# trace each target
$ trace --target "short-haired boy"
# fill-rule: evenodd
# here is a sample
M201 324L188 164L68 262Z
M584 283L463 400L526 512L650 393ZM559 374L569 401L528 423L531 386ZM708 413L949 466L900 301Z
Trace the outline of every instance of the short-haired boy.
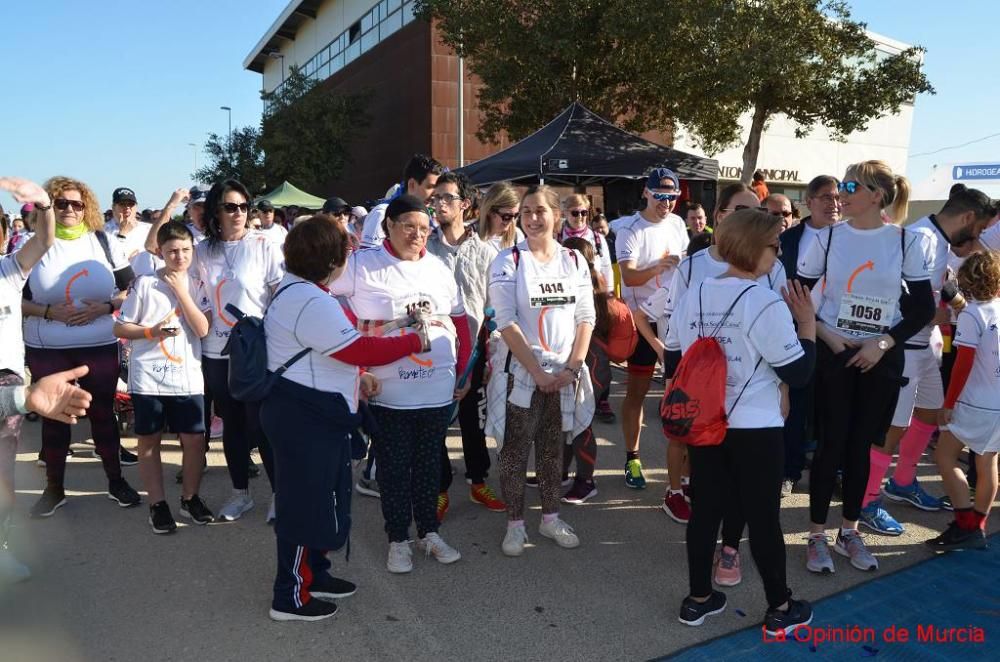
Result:
M114 330L115 335L132 341L128 380L134 409L135 428L139 444L139 472L151 504L149 521L155 534L173 533L177 526L165 500L160 452L161 437L165 427L179 434L182 450L182 482L181 515L200 525L214 521L214 516L197 495L205 462L204 386L201 368L201 340L209 331L210 300L205 284L188 272L193 256L193 234L182 222L170 221L159 228L157 235L158 254L166 265L152 274L136 278L124 303Z

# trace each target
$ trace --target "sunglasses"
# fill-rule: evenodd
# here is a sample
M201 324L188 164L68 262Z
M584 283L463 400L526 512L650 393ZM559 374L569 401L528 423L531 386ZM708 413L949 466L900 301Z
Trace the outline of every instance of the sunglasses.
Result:
M569 213L575 218L584 217L589 216L589 210L571 210Z
M514 220L519 216L515 213L505 213L493 212L505 222L510 222Z
M328 212L330 216L335 217L346 217L350 215L350 210L340 209L342 210L337 210Z
M237 204L237 203L226 202L219 205L226 213L231 214L235 214L238 210L243 212L245 215L249 209L249 204L245 202Z
M70 200L63 198L57 198L54 202L55 207L60 211L64 211L71 207L75 211L79 212L84 210L85 206L82 201Z
M872 191L875 191L872 187L859 183L861 182L853 181L844 181L839 183L838 188L839 192L845 192L849 194L855 194L859 187L867 188Z
M793 212L789 210L783 210L779 211L769 212L776 216L781 216L785 218L790 218L793 214Z
M650 191L651 194L655 200L660 201L672 201L677 199L680 197L680 193L662 193L658 192Z

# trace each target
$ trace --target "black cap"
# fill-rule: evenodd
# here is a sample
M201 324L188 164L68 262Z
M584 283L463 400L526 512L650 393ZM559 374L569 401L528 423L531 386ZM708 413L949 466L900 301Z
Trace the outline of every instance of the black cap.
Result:
M425 203L415 196L406 194L392 200L389 204L386 211L386 216L390 219L394 221L400 216L405 213L418 211L427 214L427 208Z
M271 201L265 199L258 202L256 208L260 211L273 211L274 207Z
M331 197L325 201L322 208L322 212L325 213L338 212L338 211L350 213L352 207L346 201L339 197Z
M189 188L189 197L187 205L189 206L200 203L204 203L207 197L208 192L204 189L197 186Z
M113 191L113 204L117 204L121 202L128 201L135 203L137 200L134 192L130 188L124 187L119 187Z

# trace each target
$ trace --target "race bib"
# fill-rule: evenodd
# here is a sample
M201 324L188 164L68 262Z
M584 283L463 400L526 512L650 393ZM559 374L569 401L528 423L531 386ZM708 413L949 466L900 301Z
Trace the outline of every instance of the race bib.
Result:
M529 303L531 308L563 306L575 303L575 295L571 290L570 285L563 280L543 277L529 278L527 283L529 295Z
M872 296L846 293L842 297L836 327L854 335L872 336L884 334L888 330L895 315L897 300Z

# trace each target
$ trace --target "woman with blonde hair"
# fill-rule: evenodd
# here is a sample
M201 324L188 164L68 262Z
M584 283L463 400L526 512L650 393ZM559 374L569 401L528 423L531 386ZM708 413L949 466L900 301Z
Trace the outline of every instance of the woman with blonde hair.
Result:
M104 222L97 200L90 188L81 181L65 177L54 177L43 186L55 209L56 219L54 244L33 269L25 287L22 308L27 362L33 378L37 379L81 365L88 365L89 373L79 384L93 395L93 403L88 413L97 454L101 459L108 481L108 497L124 508L140 504L140 496L124 479L121 472L119 431L113 408L120 367L117 338L113 334L114 312L120 308L134 274L119 243L110 240L103 230ZM70 425L47 418L42 420L42 458L46 465L47 486L31 511L31 517L49 517L66 502L64 487L66 458L71 439Z
M903 383L904 344L932 320L935 306L925 255L925 238L898 225L905 217L910 186L905 177L895 175L882 161L866 161L849 166L839 186L842 215L849 220L823 229L797 264L798 277L807 287L819 286L817 338L816 401L819 443L810 471L810 508L811 526L807 549L807 570L819 573L834 573L825 527L838 469L843 469L843 518L834 549L860 570L877 570L878 562L866 547L857 530L869 474L871 445L883 446ZM883 211L893 222L883 223Z

